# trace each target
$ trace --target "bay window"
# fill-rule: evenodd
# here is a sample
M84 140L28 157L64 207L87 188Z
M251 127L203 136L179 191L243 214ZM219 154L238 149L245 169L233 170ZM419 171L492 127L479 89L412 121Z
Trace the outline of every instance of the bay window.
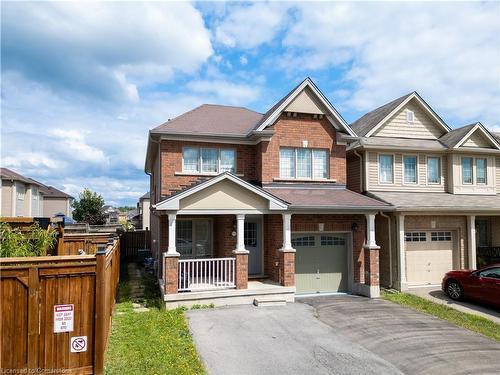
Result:
M473 166L473 159L470 157L463 157L462 160L462 183L465 184L472 184L473 182L473 170L472 172Z
M440 184L441 182L441 164L440 157L427 157L427 180L428 184Z
M476 183L479 184L486 184L487 182L487 160L484 158L480 158L476 159Z
M280 148L280 177L290 179L324 179L328 178L328 151L323 149L299 148Z
M183 173L206 173L211 174L220 173L228 171L236 174L236 151L231 149L206 148L192 147L183 147Z
M404 182L410 184L416 184L417 182L417 156L404 156L403 158L404 170Z
M387 155L381 154L379 157L379 181L382 183L393 183L394 181L394 160L393 155Z

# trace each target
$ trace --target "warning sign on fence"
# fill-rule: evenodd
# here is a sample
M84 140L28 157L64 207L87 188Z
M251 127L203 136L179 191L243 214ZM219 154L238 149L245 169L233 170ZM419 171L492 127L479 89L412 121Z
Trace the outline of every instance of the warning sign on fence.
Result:
M87 351L87 336L80 336L76 337L71 337L70 344L70 351L74 353L83 352Z
M54 305L54 333L69 332L73 332L74 314L74 304L66 304L64 305Z

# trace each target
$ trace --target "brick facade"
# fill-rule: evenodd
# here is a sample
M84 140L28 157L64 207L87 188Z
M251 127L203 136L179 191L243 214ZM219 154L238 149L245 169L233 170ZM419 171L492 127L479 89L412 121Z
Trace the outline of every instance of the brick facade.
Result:
M372 286L379 286L379 248L375 248L365 247L364 252L365 269L364 280L365 285Z
M179 257L165 257L165 263L164 267L165 273L164 279L165 285L165 294L176 294L178 291L178 271Z
M295 252L287 252L279 251L280 267L280 281L279 281L282 286L288 287L295 286Z
M248 289L248 254L237 253L232 255L236 258L236 272L235 279L236 289Z

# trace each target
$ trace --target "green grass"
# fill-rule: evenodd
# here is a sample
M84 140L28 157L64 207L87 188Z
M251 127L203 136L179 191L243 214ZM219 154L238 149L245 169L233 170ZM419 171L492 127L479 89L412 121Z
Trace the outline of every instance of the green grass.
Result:
M456 325L486 336L496 340L500 342L500 325L492 321L477 315L462 312L446 306L432 302L420 297L406 293L390 293L382 290L381 297L384 299L442 319Z
M196 352L191 335L186 322L183 309L166 310L160 300L157 287L152 276L144 277L145 293L142 303L151 309L147 312L137 313L133 311L133 299L129 296L130 291L129 280L124 272L119 289L119 302L116 306L116 312L113 318L113 325L108 348L106 355L105 374L174 374L178 375L189 374L204 374L205 370Z

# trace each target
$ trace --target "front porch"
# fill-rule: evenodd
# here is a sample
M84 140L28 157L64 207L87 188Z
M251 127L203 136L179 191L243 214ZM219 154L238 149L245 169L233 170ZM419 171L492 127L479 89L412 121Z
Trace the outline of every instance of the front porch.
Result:
M495 263L500 263L500 216L479 216L475 218L476 238L476 249L477 269Z

